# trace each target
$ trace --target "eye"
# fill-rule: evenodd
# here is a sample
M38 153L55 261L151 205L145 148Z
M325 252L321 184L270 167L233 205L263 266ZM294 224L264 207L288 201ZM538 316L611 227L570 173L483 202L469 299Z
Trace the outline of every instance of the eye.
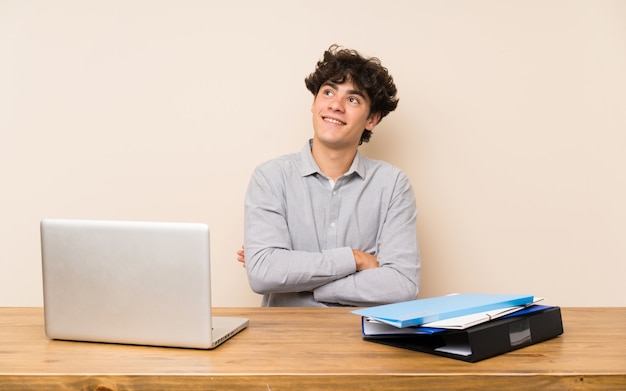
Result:
M331 89L327 88L322 91L322 94L326 96L331 96L333 95L333 91Z
M360 102L360 100L356 97L349 97L348 100L350 103L355 104L359 104Z

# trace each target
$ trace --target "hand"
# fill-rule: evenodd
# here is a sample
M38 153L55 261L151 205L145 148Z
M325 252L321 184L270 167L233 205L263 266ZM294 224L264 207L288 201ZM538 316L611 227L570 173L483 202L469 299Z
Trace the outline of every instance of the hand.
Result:
M377 259L374 255L357 250L353 250L356 266L356 270L359 271L376 268L380 266Z
M246 267L245 260L244 247L243 244L241 249L237 251L237 261L241 262L243 267L245 268Z

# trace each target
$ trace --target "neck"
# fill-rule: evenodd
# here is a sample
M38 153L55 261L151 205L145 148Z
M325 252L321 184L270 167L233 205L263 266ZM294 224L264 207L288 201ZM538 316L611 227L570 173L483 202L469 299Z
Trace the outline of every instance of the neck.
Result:
M335 181L349 170L357 151L357 147L344 149L335 149L329 148L323 144L314 140L312 146L312 153L313 157L323 174Z

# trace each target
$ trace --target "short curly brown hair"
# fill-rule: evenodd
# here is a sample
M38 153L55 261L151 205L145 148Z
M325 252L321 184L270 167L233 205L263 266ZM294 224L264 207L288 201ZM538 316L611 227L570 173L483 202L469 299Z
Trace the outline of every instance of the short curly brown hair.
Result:
M349 80L357 87L366 92L370 100L370 114L380 113L381 119L396 109L399 100L396 96L397 90L392 77L386 68L382 66L380 61L377 57L366 58L354 50L343 48L335 44L325 51L322 60L318 61L315 71L305 78L305 84L308 90L316 96L321 86L328 81L339 84ZM372 132L365 128L359 144L369 141Z

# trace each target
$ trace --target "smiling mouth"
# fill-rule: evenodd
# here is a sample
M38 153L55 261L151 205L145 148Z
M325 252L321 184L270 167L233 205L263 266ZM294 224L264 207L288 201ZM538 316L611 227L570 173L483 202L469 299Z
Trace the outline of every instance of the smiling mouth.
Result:
M345 125L347 124L343 122L336 119L331 118L327 117L323 117L323 119L326 123L327 122L338 125Z

